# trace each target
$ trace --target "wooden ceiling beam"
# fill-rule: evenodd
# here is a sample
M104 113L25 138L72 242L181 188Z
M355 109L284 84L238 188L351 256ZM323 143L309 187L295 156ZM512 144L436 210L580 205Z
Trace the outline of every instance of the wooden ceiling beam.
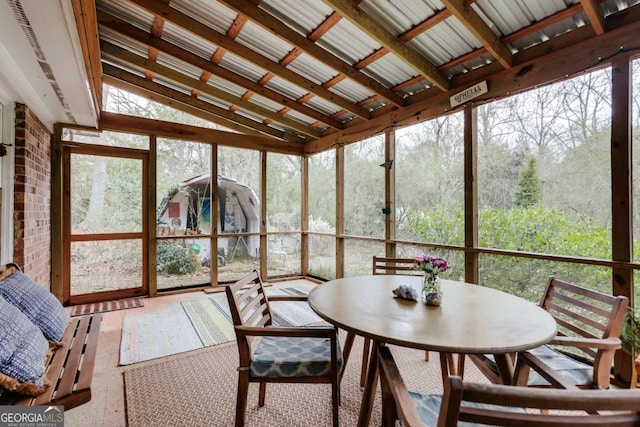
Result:
M423 33L434 26L442 22L451 16L451 13L446 8L438 11L420 23L401 34L397 38L404 42L409 41ZM357 69L361 69L369 65L389 53L389 49L382 47L359 61L354 65Z
M279 115L278 113L267 109L249 101L244 100L228 92L223 91L197 79L187 76L175 70L121 48L108 42L101 41L101 51L103 56L115 58L130 63L177 82L203 93L210 95L215 98L260 116L268 117L284 126L289 127L309 136L317 138L321 136L320 132L296 120Z
M89 90L91 96L96 119L99 120L102 104L102 83L101 79L102 73L100 51L98 40L98 27L96 17L96 13L95 0L72 0L72 6L81 47L88 80Z
M482 80L487 80L489 92L473 103L480 103L530 89L599 66L605 65L601 58L611 58L621 52L620 45L629 50L640 49L640 42L636 36L640 31L640 6L634 6L608 21L608 31L599 36L585 38L584 34L594 34L593 29L587 26L580 28L514 55L514 67L487 75L485 67L455 77L452 81L452 89L445 93L429 90L431 95L407 107L389 112L365 122L305 144L305 154L311 154L320 152L340 144L354 142L377 134L392 127L400 127L417 123L451 112L449 97L463 89Z
M160 94L138 86L133 83L110 76L112 75L105 74L103 79L105 84L142 97L149 100L169 107L224 127L230 130L249 135L258 136L265 136L265 134L254 129L239 125L240 124L222 118L212 113L179 101L166 95ZM275 141L281 138L274 138Z
M301 156L303 145L297 143L277 141L266 137L245 135L217 130L134 116L125 115L109 112L102 113L100 130L114 130L146 135L155 135L161 137L229 146L240 148L259 150Z
M235 11L246 16L258 25L275 35L297 47L326 65L351 79L371 91L381 96L390 102L398 106L404 105L403 98L374 79L362 73L357 69L319 46L267 12L252 3L242 0L219 0Z
M599 5L599 1L595 0L580 0L580 4L582 5L584 11L588 18L590 23L594 30L597 35L603 34L605 31L605 26L603 14L601 9Z
M363 118L369 118L370 114L368 109L360 107L346 99L336 94L307 78L302 76L259 53L224 35L176 9L155 0L128 0L131 2L153 14L160 15L165 19L199 37L225 49L289 81L294 84Z
M415 69L429 81L442 90L448 90L449 86L449 81L443 76L439 72L434 65L429 62L426 58L392 34L370 16L353 4L352 0L323 0L327 5L331 7L350 22Z
M155 38L148 33L133 26L108 13L98 11L97 16L99 24L141 43L157 49L162 52L215 75L284 106L290 107L294 110L337 129L341 128L342 124L316 110L263 86L258 82L252 81L184 49L159 38Z
M513 56L509 49L473 9L470 3L466 0L442 0L442 2L449 11L478 39L496 59L503 67L508 69L512 66Z
M116 67L108 64L103 64L104 75L109 76L154 93L168 98L172 98L176 103L180 103L203 110L216 116L230 124L236 125L240 125L243 129L247 128L283 140L292 138L287 136L284 132L239 115L202 100L200 100L189 95L148 80ZM295 139L302 140L300 137Z

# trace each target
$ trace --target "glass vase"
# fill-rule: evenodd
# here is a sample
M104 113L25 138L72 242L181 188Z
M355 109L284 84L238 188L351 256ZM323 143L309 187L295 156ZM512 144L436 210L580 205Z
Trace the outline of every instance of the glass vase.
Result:
M432 275L426 274L423 276L422 289L422 299L424 304L432 306L440 306L442 301L442 295L440 283L440 279L438 275Z

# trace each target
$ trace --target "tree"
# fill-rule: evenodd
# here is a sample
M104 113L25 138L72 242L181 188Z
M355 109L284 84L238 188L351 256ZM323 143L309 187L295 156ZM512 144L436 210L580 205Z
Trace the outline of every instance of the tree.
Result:
M540 203L542 189L538 177L535 158L531 157L527 166L522 172L515 195L515 207L530 207Z

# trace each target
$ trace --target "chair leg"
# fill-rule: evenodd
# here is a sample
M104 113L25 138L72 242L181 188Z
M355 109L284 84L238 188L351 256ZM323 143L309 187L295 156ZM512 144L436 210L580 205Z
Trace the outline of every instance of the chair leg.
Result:
M429 351L425 351L425 355L424 359L425 361L429 361Z
M262 407L264 406L265 402L266 387L266 383L262 382L260 382L259 385L259 406Z
M248 392L249 384L249 380L248 373L243 373L239 373L237 395L236 412L235 427L244 427L245 423L245 419L246 413Z
M333 427L339 427L339 415L340 393L340 383L337 372L332 374L332 380L331 384L332 388L332 415Z
M371 339L364 337L363 351L362 362L361 373L360 386L364 388L367 373L367 369L370 355Z

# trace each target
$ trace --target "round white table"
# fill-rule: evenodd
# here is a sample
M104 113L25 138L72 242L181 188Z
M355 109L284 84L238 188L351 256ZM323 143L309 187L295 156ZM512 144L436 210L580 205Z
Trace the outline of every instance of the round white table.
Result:
M323 319L347 331L372 339L376 344L385 343L439 352L449 356L454 353L465 354L494 354L501 376L506 384L511 382L513 368L509 354L533 348L548 342L556 336L557 326L551 315L537 305L516 296L486 287L443 279L441 284L443 296L441 306L428 306L422 303L393 297L392 290L401 285L408 285L419 291L421 287L421 276L371 275L345 278L330 281L316 287L309 293L308 300L310 307ZM359 425L368 425L377 376L377 363L370 363L360 416Z

